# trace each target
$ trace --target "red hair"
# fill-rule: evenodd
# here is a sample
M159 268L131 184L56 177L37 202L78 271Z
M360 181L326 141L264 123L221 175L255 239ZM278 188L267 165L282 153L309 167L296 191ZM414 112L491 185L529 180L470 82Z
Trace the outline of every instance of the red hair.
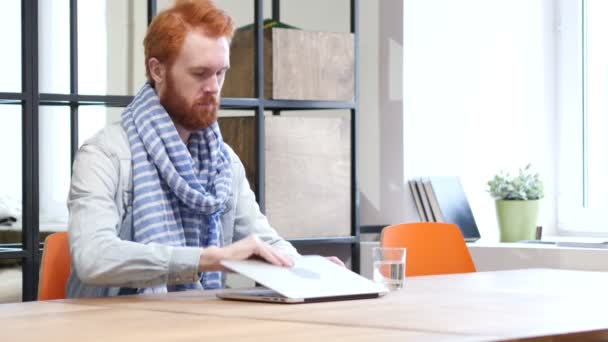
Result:
M146 75L150 83L154 84L153 80L150 74L148 63L150 58L157 58L160 62L171 64L178 54L181 49L187 33L194 30L201 30L207 35L213 38L225 37L230 41L234 33L234 26L233 19L210 0L177 0L174 6L158 14L153 20L148 28L144 42L144 46L146 70Z

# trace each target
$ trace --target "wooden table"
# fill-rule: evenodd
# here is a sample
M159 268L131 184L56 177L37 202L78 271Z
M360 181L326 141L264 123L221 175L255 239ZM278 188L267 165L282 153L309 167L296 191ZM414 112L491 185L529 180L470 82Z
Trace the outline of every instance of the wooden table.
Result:
M508 339L563 340L574 341L608 339L608 316L605 312L608 302L608 273L542 269L522 270L407 278L405 288L378 299L291 305L223 301L215 298L215 292L191 291L158 296L127 296L116 298L85 299L0 305L0 332L12 340L29 340L41 336L70 341L99 340L199 340L216 337L226 340L293 341L329 340L334 341L451 340L503 340Z

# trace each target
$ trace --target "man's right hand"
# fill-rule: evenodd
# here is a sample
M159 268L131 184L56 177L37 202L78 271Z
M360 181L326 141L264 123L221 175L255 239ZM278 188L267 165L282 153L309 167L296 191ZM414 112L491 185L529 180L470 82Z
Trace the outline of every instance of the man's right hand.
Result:
M199 263L199 272L220 271L224 269L219 262L224 259L233 260L244 260L253 257L258 257L272 264L279 266L293 266L292 260L280 251L274 248L254 235L250 235L246 238L224 247L210 247L203 249L200 256Z

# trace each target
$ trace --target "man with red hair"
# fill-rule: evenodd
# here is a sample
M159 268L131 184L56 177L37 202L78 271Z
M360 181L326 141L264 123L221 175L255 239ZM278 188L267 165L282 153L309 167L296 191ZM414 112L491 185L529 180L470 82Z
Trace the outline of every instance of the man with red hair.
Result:
M293 246L279 236L261 213L246 179L243 164L222 138L217 121L220 93L229 64L229 46L234 30L232 18L207 0L176 1L175 6L158 14L151 24L144 40L147 82L122 114L122 122L107 127L82 145L74 161L72 181L68 200L70 246L73 266L67 287L67 297L113 296L122 294L163 292L198 288L211 289L220 288L223 283L220 260L259 257L278 266L291 266L293 257L298 255Z

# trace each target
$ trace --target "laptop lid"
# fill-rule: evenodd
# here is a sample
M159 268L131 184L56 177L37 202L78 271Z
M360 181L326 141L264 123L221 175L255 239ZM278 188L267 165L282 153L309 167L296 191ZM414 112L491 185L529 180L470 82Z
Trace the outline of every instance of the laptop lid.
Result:
M294 266L290 268L277 266L258 260L244 260L240 261L228 260L220 261L224 267L247 277L287 298L303 299L371 294L384 294L388 291L384 285L376 283L328 260L321 256L303 256L294 260Z

